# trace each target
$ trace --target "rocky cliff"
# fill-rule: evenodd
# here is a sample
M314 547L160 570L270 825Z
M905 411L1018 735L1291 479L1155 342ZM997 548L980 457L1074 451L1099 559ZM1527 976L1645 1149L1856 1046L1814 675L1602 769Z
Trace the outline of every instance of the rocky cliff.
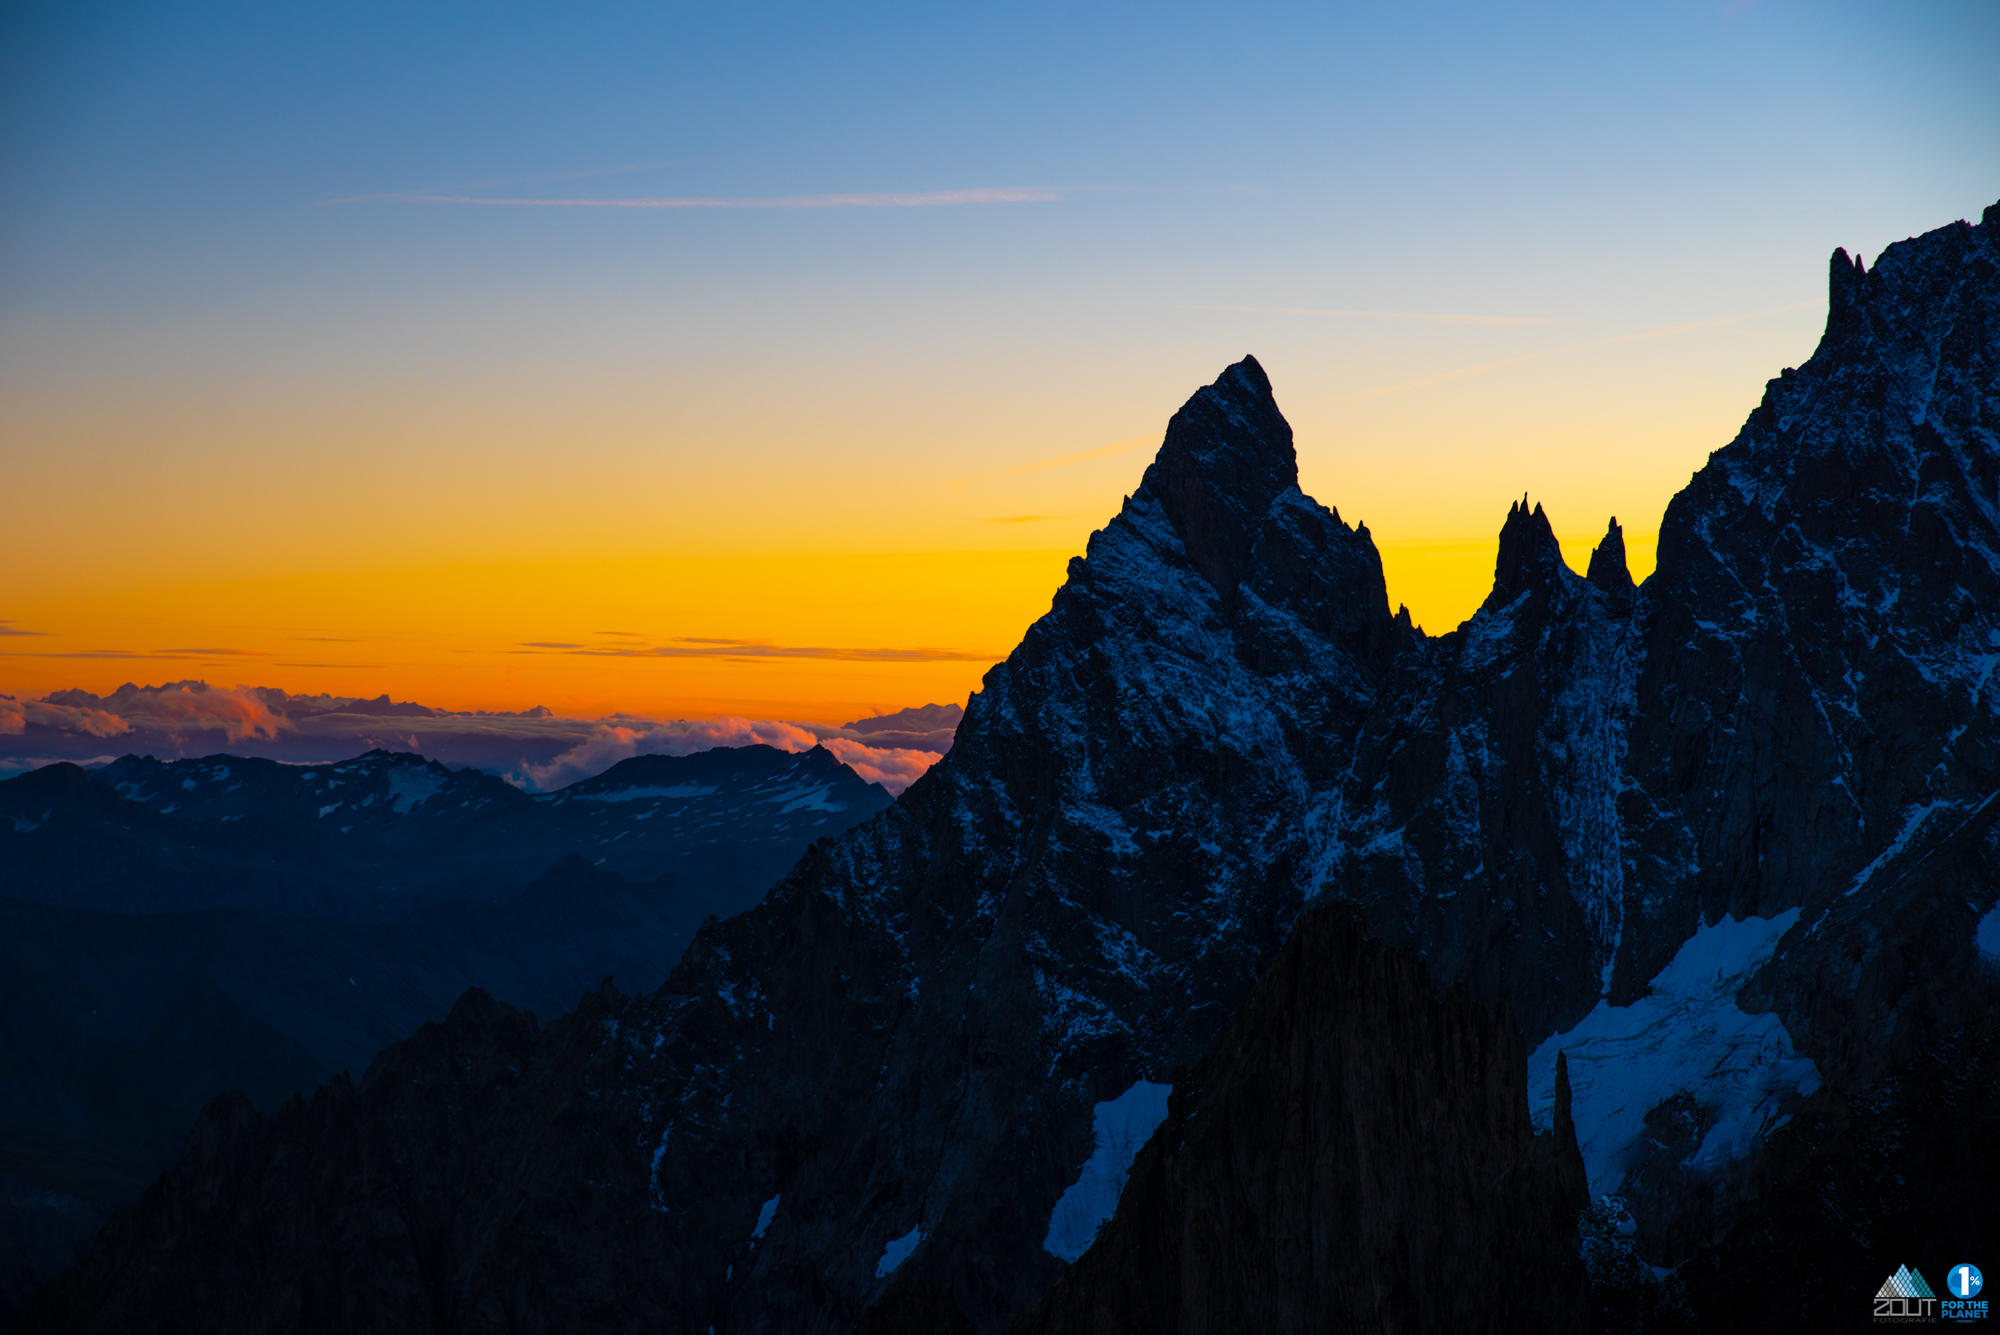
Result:
M1458 988L1439 998L1419 958L1366 939L1345 906L1324 898L1307 910L1248 1001L1205 1058L1176 1084L1166 1118L1133 1164L1112 1221L1021 1327L1021 1335L1090 1335L1112 1331L1183 1333L1253 1330L1283 1335L1333 1330L1547 1332L1588 1328L1587 1288L1574 1228L1585 1199L1582 1164L1561 1083L1556 1127L1536 1138L1527 1117L1524 1051L1511 1015L1470 1002Z

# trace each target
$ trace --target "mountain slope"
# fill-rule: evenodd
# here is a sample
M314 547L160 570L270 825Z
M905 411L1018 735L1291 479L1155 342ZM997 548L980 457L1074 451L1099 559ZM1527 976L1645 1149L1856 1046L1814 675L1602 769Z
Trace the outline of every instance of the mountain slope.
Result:
M656 987L700 924L718 906L685 892L673 877L636 885L571 855L507 904L452 903L427 907L394 924L357 924L220 910L165 915L123 915L0 902L0 1014L7 1018L0 1065L0 1165L111 1210L124 1207L171 1161L201 1106L223 1090L242 1089L266 1109L347 1069L365 1069L380 1049L444 1014L466 989L482 985L519 1008L554 1018L610 973L637 987Z
M811 852L756 910L704 928L664 987L536 1034L482 1002L387 1054L361 1083L269 1123L222 1105L168 1184L110 1234L80 1276L51 1288L43 1315L96 1313L110 1330L231 1261L232 1314L299 1287L371 1283L332 1254L263 1277L241 1262L262 1220L303 1200L342 1238L359 1229L432 1292L441 1329L550 1329L582 1311L620 1329L847 1331L896 1293L916 1294L937 1328L1004 1329L1065 1271L1078 1184L1119 1180L1101 1145L1142 1140L1151 1093L1209 1051L1313 894L1350 900L1374 937L1422 956L1433 981L1517 1016L1535 1117L1553 1122L1565 1063L1590 1189L1630 1199L1638 1258L1672 1266L1752 1223L1865 1107L1920 1115L1884 1077L1958 1041L1997 1001L1977 940L1995 911L1996 713L1988 682L1999 656L2000 205L1977 228L1959 224L1889 249L1867 275L1837 255L1827 338L1669 508L1656 574L1633 590L1614 525L1582 578L1564 568L1546 515L1522 502L1508 515L1492 597L1463 628L1431 640L1389 615L1372 542L1297 492L1289 431L1254 360L1233 366L1174 416L1157 460L1020 645L970 702L953 751L887 812ZM386 1195L435 1193L454 1207L385 1233L330 1180L257 1177L312 1143ZM476 1149L447 1143L454 1118L482 1127Z
M336 765L304 766L224 755L168 762L130 755L93 772L56 764L0 783L0 897L137 914L225 907L357 921L393 921L422 905L460 899L509 900L563 856L574 851L630 879L652 881L669 872L714 889L717 911L736 911L782 874L811 839L840 832L887 806L892 799L820 748L797 754L751 745L680 756L637 756L549 795L531 796L479 770L455 770L415 755L377 751Z
M0 898L0 1167L108 1215L128 1206L175 1157L200 1107L227 1089L245 1090L265 1110L345 1069L363 1071L381 1048L442 1017L467 988L483 987L512 1005L554 1018L609 974L629 987L656 988L706 916L734 914L754 903L812 841L886 807L889 797L819 749L799 755L755 746L680 757L642 756L546 798L530 798L498 780L387 752L317 769L223 756L168 763L130 756L94 773L60 764L0 783L0 887L31 898ZM56 1255L88 1237L77 1214L27 1197L8 1213L9 1229L30 1239L10 1255ZM27 1274L0 1257L0 1291L27 1284Z

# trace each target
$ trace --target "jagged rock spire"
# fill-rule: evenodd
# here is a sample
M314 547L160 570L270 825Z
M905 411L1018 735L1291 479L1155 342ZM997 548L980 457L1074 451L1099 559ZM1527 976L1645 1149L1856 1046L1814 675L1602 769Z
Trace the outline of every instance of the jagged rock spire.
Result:
M1558 1051L1555 1066L1552 1129L1555 1146L1556 1177L1569 1209L1580 1211L1589 1205L1590 1194L1573 1118L1573 1097L1565 1051Z
M1500 535L1494 587L1484 605L1485 609L1495 609L1509 605L1525 591L1538 590L1545 598L1553 590L1563 563L1559 544L1539 503L1530 511L1525 493L1520 503L1512 505Z
M1215 382L1195 393L1171 419L1159 454L1144 476L1142 487L1156 495L1179 534L1192 563L1220 593L1231 594L1247 569L1258 523L1274 500L1298 481L1292 430L1279 412L1267 376L1254 357L1248 356L1225 370Z
M1867 276L1862 259L1858 256L1850 257L1844 248L1835 248L1829 263L1829 301L1825 338L1830 344L1865 328L1865 298L1864 281Z
M1627 562L1621 527L1614 516L1610 519L1606 535L1592 552L1587 574L1590 583L1615 597L1628 596L1634 587Z

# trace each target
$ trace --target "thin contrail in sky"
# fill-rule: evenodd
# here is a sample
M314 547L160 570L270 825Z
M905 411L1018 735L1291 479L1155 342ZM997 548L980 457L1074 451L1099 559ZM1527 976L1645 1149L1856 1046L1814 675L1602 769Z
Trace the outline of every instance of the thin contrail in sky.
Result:
M1458 369L1342 397L1335 402L1352 402L1371 399L1536 361L1565 352L1636 342L1718 327L1758 318L1809 308L1821 304L1815 301L1806 301L1770 309L1740 314L1649 331L1569 344L1519 356Z
M1157 443L1157 437L1143 436L1123 440L1098 448L993 471L951 481L945 484L954 488L999 477L1017 475L1086 462L1119 454L1150 443Z
M349 197L324 201L327 205L379 201L425 204L545 208L637 209L810 209L927 207L1004 203L1060 202L1061 196L1040 187L987 187L957 190L913 193L858 193L762 197L678 197L621 199L498 197L409 192Z

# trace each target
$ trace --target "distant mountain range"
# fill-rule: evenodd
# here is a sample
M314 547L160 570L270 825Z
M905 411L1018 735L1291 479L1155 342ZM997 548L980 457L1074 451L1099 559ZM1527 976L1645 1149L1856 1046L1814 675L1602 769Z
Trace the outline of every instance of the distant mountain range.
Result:
M0 783L0 1188L11 1173L28 1187L0 1200L0 1252L74 1257L49 1238L76 1240L77 1220L123 1209L174 1158L200 1106L225 1089L241 1089L267 1110L345 1070L364 1071L380 1048L443 1016L470 986L551 1020L611 975L627 987L657 987L703 920L749 908L814 840L843 831L890 806L891 797L820 749L796 754L756 745L680 756L642 755L550 795L531 796L492 776L385 751L314 769L227 754L169 762L131 755L93 772L60 763ZM0 1271L0 1300L29 1281Z
M223 687L190 679L146 687L128 683L105 696L71 688L29 701L0 694L0 776L63 760L102 764L121 754L191 759L217 752L301 763L334 763L376 749L414 753L458 767L475 767L533 790L552 789L601 770L617 759L639 754L684 755L718 746L765 743L800 752L819 744L836 748L842 759L897 793L934 758L949 751L962 707L932 704L832 726L818 723L744 720L662 720L624 715L592 720L563 718L541 705L525 711L448 711L413 702L328 695L301 695L270 687Z

